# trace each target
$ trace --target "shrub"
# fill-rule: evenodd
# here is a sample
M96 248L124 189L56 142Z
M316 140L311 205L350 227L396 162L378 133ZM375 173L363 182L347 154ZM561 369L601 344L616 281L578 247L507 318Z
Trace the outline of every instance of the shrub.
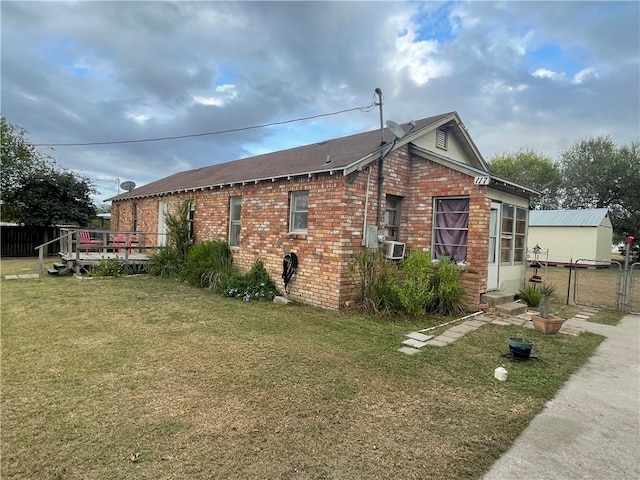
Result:
M149 274L157 276L175 276L179 274L183 266L178 251L172 247L160 247L158 250L150 255L147 267Z
M262 260L258 258L247 273L243 275L237 275L230 277L225 286L227 293L230 297L242 298L244 301L257 300L272 300L279 294L276 287L265 268Z
M99 264L90 268L88 273L92 276L97 277L112 276L116 277L124 274L124 261L116 258L109 258L101 260Z
M424 314L426 309L427 297L430 286L430 279L434 273L434 269L429 251L423 252L411 252L408 257L401 262L403 281L400 285L393 285L393 289L396 293L399 300L406 312L413 315Z
M519 290L518 295L529 307L535 308L539 306L541 301L541 295L532 285L528 285L526 288Z
M460 275L460 271L456 264L449 262L439 262L434 270L434 274L430 277L426 303L426 311L430 313L436 313L446 315L454 315L464 313L466 309L463 299L465 291L459 279Z
M220 290L223 286L227 284L229 278L234 276L233 259L228 243L222 240L204 240L190 249L187 256L184 268L182 272L182 276L188 283L205 288L210 288L216 290Z
M396 264L385 259L380 251L367 249L362 251L357 257L350 262L348 268L359 289L359 299L366 310L372 310L378 313L382 312L389 313L396 312L402 308L394 286L397 282L398 268Z

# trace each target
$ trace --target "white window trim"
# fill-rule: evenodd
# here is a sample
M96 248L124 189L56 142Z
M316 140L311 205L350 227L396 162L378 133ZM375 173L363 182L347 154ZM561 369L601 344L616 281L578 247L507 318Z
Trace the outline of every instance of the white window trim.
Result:
M501 211L500 240L500 262L503 264L518 265L526 263L526 236L528 228L528 210L524 207L503 202ZM519 236L523 239L522 260L515 261L516 241ZM525 215L524 222L525 222L524 233L517 233L518 212L519 210L524 211ZM509 256L509 260L502 260L502 240L510 240ZM508 231L504 230L504 218L510 218L512 222L512 228ZM513 217L506 217L504 212L505 206L511 207L513 210Z
M294 191L290 192L289 232L296 234L306 234L308 230L308 206L309 190L301 190L299 191ZM306 226L303 228L294 228L295 223L293 218L297 215L304 214L306 213L307 217ZM294 206L296 203L295 198L306 195L307 199L307 205L306 209L294 210Z
M399 241L400 221L401 212L402 206L402 197L395 195L387 195L385 201L385 236L388 240L392 240ZM391 210L395 212L396 224L387 224L388 214ZM389 200L394 200L395 204L394 208L389 208Z
M232 227L236 225L239 227L241 226L241 217L242 215L240 210L240 218L236 219L232 218L234 207L235 202L239 203L240 209L242 208L242 196L232 196L229 200L229 224L228 241L230 247L238 247L240 244L240 233L238 230L238 240L237 244L232 243Z

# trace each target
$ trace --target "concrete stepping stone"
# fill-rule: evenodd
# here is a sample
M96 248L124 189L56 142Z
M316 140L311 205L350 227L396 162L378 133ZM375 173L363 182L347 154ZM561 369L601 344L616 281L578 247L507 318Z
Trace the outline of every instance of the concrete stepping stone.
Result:
M398 349L398 351L408 355L413 355L420 352L420 351L421 350L410 347L402 347Z
M31 279L40 278L39 274L35 273L37 274L24 274L10 275L6 275L5 278L6 280L23 279Z
M584 319L585 320L590 318L591 316L591 314L580 313L575 315L574 318L580 319Z
M585 329L580 327L563 325L560 330L559 332L565 334L576 336L577 336L585 332Z
M464 336L466 332L459 332L451 329L444 332L439 336L442 336L452 338L455 340Z
M452 342L445 342L438 339L441 337L437 337L433 339L432 339L425 343L432 346L442 347L447 345Z
M522 319L523 318L511 317L507 317L509 318L505 318L504 322L505 321L513 325L521 326L525 324L528 320Z
M483 325L484 325L484 323L476 320L467 320L461 324L477 328Z
M406 340L405 340L401 343L404 345L419 349L427 345L427 344L428 343L417 340L411 338Z
M467 333L471 331L475 330L480 327L476 327L462 324L451 328L447 331L453 331L461 333Z
M510 323L502 320L496 319L495 319L490 322L493 324L501 326L507 326L512 324Z
M425 342L435 337L432 335L426 335L419 332L412 332L406 335L406 336L410 338L421 342Z

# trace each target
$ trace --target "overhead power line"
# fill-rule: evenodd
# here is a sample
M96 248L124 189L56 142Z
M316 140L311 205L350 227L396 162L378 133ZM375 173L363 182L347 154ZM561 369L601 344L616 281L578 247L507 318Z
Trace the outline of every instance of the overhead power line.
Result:
M362 107L357 107L329 113L319 114L311 116L264 124L223 130L210 132L153 138L143 139L114 141L75 143L44 143L32 144L37 147L61 147L84 146L109 145L163 141L199 137L217 135L236 132L269 127L318 118L336 115L358 110L362 112L366 112L370 111L375 107L375 103Z

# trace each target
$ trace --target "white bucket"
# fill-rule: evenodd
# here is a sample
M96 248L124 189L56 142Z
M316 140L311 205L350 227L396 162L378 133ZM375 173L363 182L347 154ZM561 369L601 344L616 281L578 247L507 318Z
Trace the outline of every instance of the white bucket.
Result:
M497 367L494 372L494 377L500 381L506 381L507 379L508 373L507 371L504 367L500 366L502 367Z

